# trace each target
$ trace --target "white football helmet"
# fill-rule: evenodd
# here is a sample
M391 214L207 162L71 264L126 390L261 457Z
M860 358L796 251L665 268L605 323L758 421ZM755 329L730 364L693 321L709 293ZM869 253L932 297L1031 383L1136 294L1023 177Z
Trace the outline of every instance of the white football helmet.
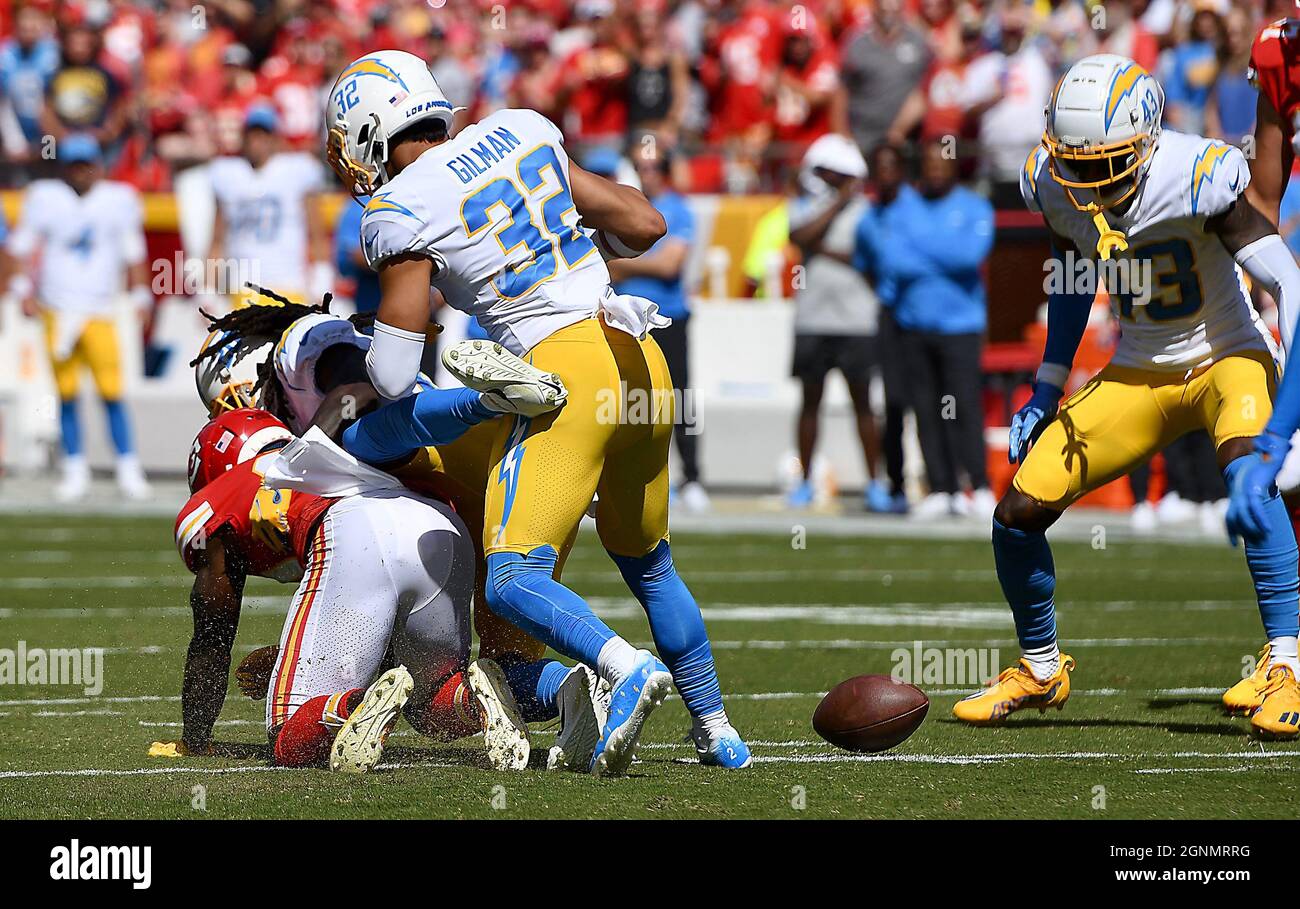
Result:
M386 168L389 154L389 141L397 132L425 119L439 119L449 132L456 110L441 90L425 62L415 55L401 51L385 50L361 56L342 71L330 92L326 113L327 157L335 172L354 195L369 195L390 178Z
M195 380L199 395L210 415L214 417L223 411L257 406L254 396L258 365L269 358L275 345L274 339L259 337L240 339L225 331L212 331L207 337L200 351L200 355L215 347L221 349L215 355L202 357L195 367Z
M1094 213L1120 205L1137 191L1160 136L1165 94L1157 81L1133 60L1118 55L1100 54L1087 57L1074 64L1059 81L1046 108L1046 130L1042 141L1049 153L1049 171L1078 209Z

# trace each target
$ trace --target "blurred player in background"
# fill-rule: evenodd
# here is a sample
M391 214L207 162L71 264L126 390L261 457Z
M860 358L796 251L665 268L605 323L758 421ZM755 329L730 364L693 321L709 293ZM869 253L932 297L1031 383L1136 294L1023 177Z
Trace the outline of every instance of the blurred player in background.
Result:
M112 442L117 455L116 480L121 493L136 500L150 493L135 450L125 403L119 344L113 318L113 303L124 287L129 287L130 302L143 318L151 304L139 193L126 184L101 179L102 162L99 144L90 136L74 133L57 144L57 159L62 167L61 178L34 182L24 194L21 218L9 240L8 251L18 263L9 285L10 293L22 301L26 314L42 318L59 400L64 476L55 493L62 502L80 499L89 490L90 470L82 448L78 393L82 369L89 369L106 411Z
M294 301L319 300L332 286L330 237L318 210L319 194L324 188L324 172L317 160L307 153L283 150L279 136L279 118L273 106L262 104L251 107L244 120L243 142L240 155L215 159L209 166L209 177L217 203L209 259L225 266L228 277L224 291L233 295L238 306L248 304L242 289L246 281L272 288Z
M1021 708L1061 708L1069 696L1073 659L1058 649L1055 617L1055 568L1045 532L1071 504L1093 489L1132 470L1174 439L1200 427L1211 433L1226 484L1257 489L1250 519L1228 527L1241 534L1270 653L1253 674L1231 687L1222 698L1227 709L1250 714L1252 730L1261 735L1293 739L1300 730L1297 546L1287 512L1261 458L1284 454L1289 434L1279 439L1269 433L1277 367L1273 346L1241 283L1241 270L1272 293L1284 310L1300 296L1300 268L1270 222L1243 197L1250 177L1243 152L1216 140L1161 129L1163 95L1160 85L1130 58L1099 54L1079 62L1061 79L1048 109L1043 144L1032 151L1023 170L1022 190L1027 207L1043 214L1051 231L1058 269L1069 254L1095 263L1115 257L1121 265L1149 262L1150 276L1119 271L1105 279L1123 331L1109 366L1063 403L1059 403L1095 297L1095 283L1081 288L1070 282L1049 295L1048 335L1032 398L1012 419L1008 457L1021 465L994 514L992 540L999 580L1014 617L1023 657L985 691L957 702L953 714L969 724L995 723Z
M673 162L664 142L658 137L647 135L646 140L633 145L633 163L643 192L665 219L668 233L641 257L615 259L609 263L611 280L618 291L646 298L657 304L660 313L672 319L672 324L658 330L656 336L670 370L681 413L686 417L695 417L694 404L685 397L690 391L688 329L690 313L684 278L687 261L695 237L694 218L686 200L673 189L670 182ZM699 425L678 418L673 431L682 467L682 479L675 493L688 512L706 512L711 504L701 481L698 461Z

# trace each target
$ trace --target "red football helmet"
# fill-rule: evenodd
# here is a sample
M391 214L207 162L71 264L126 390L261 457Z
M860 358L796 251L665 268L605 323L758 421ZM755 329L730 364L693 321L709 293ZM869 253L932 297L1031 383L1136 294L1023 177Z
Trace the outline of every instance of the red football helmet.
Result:
M295 438L288 427L268 411L250 408L241 408L222 412L205 425L196 436L189 457L188 472L190 492L194 493L238 464L250 460L276 443L286 443Z

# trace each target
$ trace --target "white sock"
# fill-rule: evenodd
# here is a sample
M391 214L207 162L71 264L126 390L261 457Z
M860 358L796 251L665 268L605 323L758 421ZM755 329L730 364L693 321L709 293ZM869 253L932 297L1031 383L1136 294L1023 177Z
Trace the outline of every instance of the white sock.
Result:
M730 728L731 725L724 708L713 713L694 719L694 725L696 729L709 735L714 736Z
M1300 678L1300 654L1298 654L1298 638L1293 636L1272 638L1269 642L1270 646L1270 665L1283 665L1289 667L1295 677Z
M1042 682L1052 677L1059 671L1060 663L1060 654L1057 642L1053 643L1045 647L1023 651L1023 659L1029 664L1032 675L1037 681Z
M635 665L638 651L622 638L616 636L605 643L599 653L597 663L597 673L614 688L632 672Z

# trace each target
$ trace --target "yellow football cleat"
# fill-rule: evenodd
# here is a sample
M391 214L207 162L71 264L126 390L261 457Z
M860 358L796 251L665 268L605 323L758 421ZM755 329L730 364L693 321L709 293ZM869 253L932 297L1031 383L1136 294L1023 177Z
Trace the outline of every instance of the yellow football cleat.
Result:
M1252 732L1261 737L1279 739L1294 739L1300 732L1300 685L1289 667L1280 665L1271 668L1268 674L1267 685L1263 690L1263 701L1251 716Z
M1062 709L1070 694L1070 672L1076 667L1072 656L1061 654L1058 672L1046 681L1040 682L1034 678L1027 661L1021 659L1018 664L1003 671L995 682L983 691L966 697L955 704L952 712L956 718L972 725L987 725L1001 722L1017 710L1036 707L1042 712L1051 707Z
M1253 672L1235 684L1222 695L1222 702L1225 709L1230 714L1249 716L1263 703L1263 691L1268 686L1267 678L1269 673L1271 645L1266 644L1260 652Z

